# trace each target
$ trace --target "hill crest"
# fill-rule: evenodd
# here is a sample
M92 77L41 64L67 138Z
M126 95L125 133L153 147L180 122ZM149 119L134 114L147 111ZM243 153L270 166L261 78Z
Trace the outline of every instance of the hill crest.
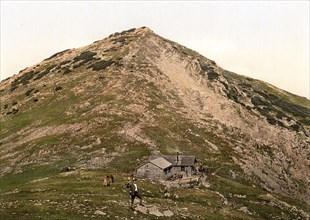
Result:
M276 193L306 202L310 201L310 190L306 187L310 182L309 157L309 129L310 121L309 100L293 95L261 81L238 75L223 69L213 61L181 45L157 35L148 28L143 27L112 34L108 37L84 47L62 51L0 83L1 99L1 123L0 168L1 178L25 172L31 167L46 166L53 170L61 169L65 166L72 166L95 170L102 169L122 173L131 173L151 155L182 153L195 156L201 160L210 172L228 180L255 186Z

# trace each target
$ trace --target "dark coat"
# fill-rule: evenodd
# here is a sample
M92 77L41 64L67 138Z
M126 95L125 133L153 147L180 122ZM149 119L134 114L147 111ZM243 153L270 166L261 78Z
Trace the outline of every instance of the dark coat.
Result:
M136 191L135 188L134 183L127 183L127 188L129 188L129 194L132 196L134 196Z

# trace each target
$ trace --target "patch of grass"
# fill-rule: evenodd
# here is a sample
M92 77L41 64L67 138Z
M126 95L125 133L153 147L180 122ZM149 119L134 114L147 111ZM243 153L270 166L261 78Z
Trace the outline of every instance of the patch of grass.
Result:
M115 169L121 172L128 173L134 172L136 167L140 165L140 160L143 158L147 158L150 154L150 152L147 146L139 143L135 143L128 146L123 146L127 148L128 148L124 154L120 157L119 157L112 161L109 165L113 167Z
M55 169L55 164L51 164L47 165L32 165L26 166L22 169L25 170L21 173L15 174L8 174L0 178L0 189L4 191L22 187L26 183L37 179L49 177L55 175L58 171L59 170Z

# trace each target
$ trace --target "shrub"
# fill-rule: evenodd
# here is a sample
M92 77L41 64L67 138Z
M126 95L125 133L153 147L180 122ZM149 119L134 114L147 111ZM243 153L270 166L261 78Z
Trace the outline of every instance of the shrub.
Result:
M59 64L60 67L71 62L70 60L66 60L62 62Z
M55 87L55 91L58 91L64 89L60 86L56 86L58 87Z
M210 81L218 80L220 75L219 74L212 70L207 72L208 78Z
M18 108L14 108L12 111L12 114L16 114L19 110Z
M125 36L121 36L119 37L111 40L115 43L118 43L116 42L121 43L125 43L127 38L129 38Z
M10 92L11 90L11 92L17 89L19 87L15 85L16 86L11 86Z
M34 88L27 90L25 93L26 96L29 96L34 89Z
M286 128L286 126L280 121L277 122L279 126Z
M93 59L94 59L94 57L97 53L89 51L84 51L86 52L83 52L78 56L73 59L75 63L76 62L81 61L85 61L87 62Z
M288 116L281 111L277 111L276 117L280 119L282 119Z
M252 104L256 106L263 105L263 106L267 104L269 105L270 104L264 101L259 97L257 96L253 96L251 99Z
M310 117L310 108L303 107L298 105L289 103L283 100L276 100L278 101L274 101L274 104L279 107L283 110L292 114L292 115L304 117Z
M251 88L253 86L250 84L246 83L243 83L239 84L239 85L245 88Z
M308 119L303 119L299 121L301 123L305 125L310 126L310 120Z
M290 129L297 132L300 130L300 126L296 124L292 125L291 124Z
M271 116L272 115L267 115L267 120L270 124L275 125L277 122L278 121Z
M120 48L116 47L112 47L108 49L107 49L104 51L105 53L110 52L114 52L118 50Z
M229 88L228 84L223 81L220 81L220 84L221 82L224 86L226 90L229 90Z
M50 57L43 60L45 61L49 60L53 58L63 54L68 51L70 50L68 49L65 50L57 53L56 53Z
M66 67L64 68L63 69L63 75L67 74L71 72L71 69L67 67Z
M133 32L137 29L135 28L131 28L133 29L126 30L121 32L120 34L125 34L131 32Z
M106 68L114 63L115 61L110 60L106 61L105 60L101 60L101 61L95 63L89 66L88 68L92 68L94 70L98 71Z
M227 92L227 97L232 100L238 103L239 103L238 96L239 96L238 91L235 87L230 88Z
M18 86L20 84L26 85L34 76L36 74L33 70L28 72L27 72L23 74L12 82L11 85L11 91L15 90Z
M72 67L75 69L78 68L89 62L91 60L84 60L82 61Z
M298 105L291 103L279 98L279 97L270 93L268 94L264 92L260 91L255 91L261 95L272 104L280 108L284 111L288 112L295 116L306 117L310 117L310 108L308 108Z
M57 66L58 65L52 65L50 66L43 71L38 74L34 79L35 80L41 79L43 77L49 73L50 73L51 70Z

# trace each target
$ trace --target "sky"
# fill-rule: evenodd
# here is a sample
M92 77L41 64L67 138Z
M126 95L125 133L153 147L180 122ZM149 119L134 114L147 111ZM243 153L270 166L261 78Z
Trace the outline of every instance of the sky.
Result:
M157 34L195 50L227 70L240 74L265 81L285 90L298 95L310 98L309 50L309 1L149 1L9 1L1 0L1 62L1 80L13 75L26 67L31 66L56 53L65 49L81 47L104 38L113 33L136 27L147 26Z

